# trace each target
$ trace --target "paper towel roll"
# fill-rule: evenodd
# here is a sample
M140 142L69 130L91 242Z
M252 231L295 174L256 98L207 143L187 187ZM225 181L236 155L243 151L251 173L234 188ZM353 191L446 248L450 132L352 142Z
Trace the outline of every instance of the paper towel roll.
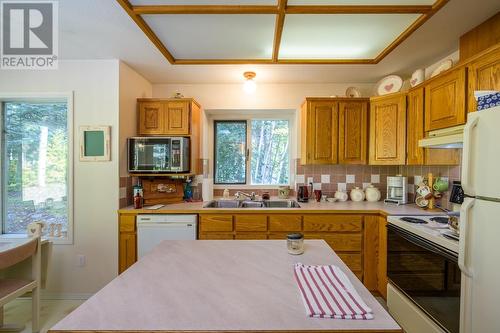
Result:
M203 201L208 201L213 200L213 178L205 178L203 180L202 195Z

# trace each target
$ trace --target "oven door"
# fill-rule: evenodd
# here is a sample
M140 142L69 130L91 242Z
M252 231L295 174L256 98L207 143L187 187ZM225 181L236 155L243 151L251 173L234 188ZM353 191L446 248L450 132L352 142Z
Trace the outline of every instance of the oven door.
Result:
M460 313L460 270L457 263L458 259L458 254L394 225L388 224L387 253L387 275L392 285L404 294L447 332L459 333Z
M171 138L153 137L148 138L146 137L135 137L128 139L128 143L129 157L128 161L129 167L129 172L154 173L168 172L171 171Z

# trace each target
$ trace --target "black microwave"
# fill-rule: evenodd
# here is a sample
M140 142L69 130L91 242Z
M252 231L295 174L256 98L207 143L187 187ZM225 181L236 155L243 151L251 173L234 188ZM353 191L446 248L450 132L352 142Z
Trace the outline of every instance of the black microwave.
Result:
M134 173L182 173L189 172L190 162L189 154L190 150L189 144L190 144L189 138L179 137L132 137L128 139L128 168L129 172Z

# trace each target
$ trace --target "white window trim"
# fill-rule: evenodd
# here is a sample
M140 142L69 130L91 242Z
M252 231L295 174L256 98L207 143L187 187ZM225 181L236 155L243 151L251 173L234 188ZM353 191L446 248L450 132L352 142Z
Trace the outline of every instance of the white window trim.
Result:
M292 187L295 182L295 165L294 161L296 157L297 145L297 124L296 119L297 115L296 110L283 109L250 110L240 109L230 110L205 110L208 126L207 130L208 138L208 156L210 168L209 177L214 180L213 189L277 189L281 186L288 186ZM214 162L214 121L219 120L238 120L242 121L255 120L262 120L260 119L281 120L289 120L289 184L274 185L244 184L215 184L215 176L213 168ZM250 173L250 168L247 166L247 182L251 182ZM247 147L251 139L247 136Z
M21 100L20 101L30 100L28 101L59 100L65 100L67 103L67 115L68 137L68 179L67 183L68 189L68 224L67 228L68 234L67 238L63 239L55 238L48 238L55 244L72 245L74 241L74 190L74 136L74 92L46 92L16 93L0 92L0 102ZM3 235L3 223L0 223L0 235ZM3 191L0 191L0 200L2 200ZM0 177L3 176L0 172Z

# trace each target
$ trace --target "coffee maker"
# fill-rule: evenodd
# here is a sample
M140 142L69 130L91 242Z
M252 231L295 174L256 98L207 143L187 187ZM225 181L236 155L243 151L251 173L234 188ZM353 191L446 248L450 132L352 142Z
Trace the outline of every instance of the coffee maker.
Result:
M309 196L308 186L306 185L300 185L298 186L297 195L297 201L300 202L308 202Z
M407 178L400 175L395 176L387 176L387 198L383 201L387 203L406 204L407 202L407 198L408 194L407 189L408 187Z

